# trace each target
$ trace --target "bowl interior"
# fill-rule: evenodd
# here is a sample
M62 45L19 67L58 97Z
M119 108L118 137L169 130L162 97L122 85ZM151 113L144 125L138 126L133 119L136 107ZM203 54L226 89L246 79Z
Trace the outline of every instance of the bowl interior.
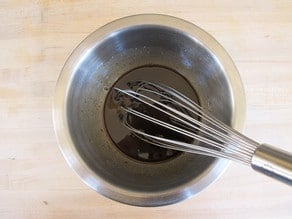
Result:
M106 35L100 40L85 50L81 56L76 58L76 62L67 82L65 108L65 123L67 124L70 138L73 144L72 148L76 151L82 161L91 172L90 181L87 175L78 173L91 187L109 197L129 204L149 206L173 203L199 191L217 177L207 175L213 168L218 168L215 175L219 175L223 167L215 167L219 159L198 155L185 153L168 161L157 163L147 163L134 160L126 156L114 145L105 129L103 114L105 100L111 88L122 75L131 70L140 66L151 65L165 66L174 70L185 77L195 90L201 105L222 121L230 125L233 118L233 99L229 79L220 62L206 47L193 37L175 28L158 25L136 25L119 29ZM76 169L70 160L76 158L72 155L66 160ZM169 86L173 86L178 82L174 81ZM206 180L203 185L198 182ZM154 76L152 82L156 82Z

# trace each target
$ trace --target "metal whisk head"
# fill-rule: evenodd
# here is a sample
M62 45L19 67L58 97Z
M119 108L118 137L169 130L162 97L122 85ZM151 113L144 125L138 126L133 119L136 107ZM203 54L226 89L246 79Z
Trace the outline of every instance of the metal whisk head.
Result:
M124 112L123 119L124 125L133 132L136 136L145 141L154 145L161 147L182 151L210 156L225 158L241 162L250 165L252 157L256 149L260 144L248 138L217 119L192 100L172 88L167 86L146 81L140 81L130 84L130 89L123 90L115 88L119 97L120 105ZM134 116L145 120L145 122L153 124L153 129L149 133L149 127L146 131L142 126L136 127L132 122ZM191 139L191 141L185 141L172 138L174 132ZM160 133L155 133L155 129L158 125L168 130L170 134L165 135L166 132Z

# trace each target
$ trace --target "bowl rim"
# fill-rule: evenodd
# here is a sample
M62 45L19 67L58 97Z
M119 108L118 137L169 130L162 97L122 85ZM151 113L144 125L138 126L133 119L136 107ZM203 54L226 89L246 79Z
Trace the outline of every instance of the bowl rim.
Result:
M54 128L59 147L65 159L69 165L82 180L87 185L99 193L111 199L127 204L139 206L159 206L171 204L187 199L198 193L215 181L221 176L228 166L230 161L223 159L218 159L210 166L207 174L195 184L191 185L186 189L182 190L180 194L147 193L147 197L142 193L122 189L115 186L106 181L92 171L79 155L70 136L69 129L66 119L66 101L70 82L77 65L82 62L82 57L86 57L86 53L90 52L95 45L110 35L122 29L142 25L156 25L174 28L186 34L204 47L217 59L220 66L226 74L229 81L232 102L233 118L230 125L237 130L242 131L245 117L246 105L244 90L241 79L236 67L231 58L222 46L209 34L197 26L185 20L171 16L159 14L139 14L125 17L115 20L99 28L84 39L72 52L65 63L56 84L52 110Z

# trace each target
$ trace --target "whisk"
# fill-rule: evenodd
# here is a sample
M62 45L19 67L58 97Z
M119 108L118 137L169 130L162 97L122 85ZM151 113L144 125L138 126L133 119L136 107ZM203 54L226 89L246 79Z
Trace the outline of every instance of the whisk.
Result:
M173 88L162 84L153 83L148 81L138 81L129 84L129 89L122 89L115 87L116 95L123 113L121 117L124 125L136 136L144 141L160 147L181 151L232 160L251 166L255 170L266 175L270 176L291 186L292 182L292 154L273 147L267 144L261 144L245 136L216 118L198 104ZM170 132L182 135L192 140L191 142L173 138L172 139L171 134L166 136L160 133L153 132L158 125ZM136 128L133 122L133 117L141 119L146 123L153 125L152 131L143 128L143 125Z

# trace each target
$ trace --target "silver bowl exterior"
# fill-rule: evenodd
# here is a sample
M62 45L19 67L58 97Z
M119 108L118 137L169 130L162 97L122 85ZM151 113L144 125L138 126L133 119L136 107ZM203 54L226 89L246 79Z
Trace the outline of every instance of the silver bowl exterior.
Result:
M136 67L147 65L159 65L174 69L186 78L196 91L202 106L222 121L240 131L243 127L245 115L245 98L243 86L237 70L231 58L223 48L216 40L203 30L191 23L171 16L151 14L144 14L126 17L112 22L100 28L91 34L77 46L64 65L56 86L53 108L53 118L55 131L61 151L67 162L86 184L99 193L114 200L131 205L142 206L158 206L172 204L196 195L217 179L222 174L229 164L228 160L185 153L174 159L159 163L144 163L130 159L118 150L111 140L105 128L103 116L105 99L110 89L123 74Z

